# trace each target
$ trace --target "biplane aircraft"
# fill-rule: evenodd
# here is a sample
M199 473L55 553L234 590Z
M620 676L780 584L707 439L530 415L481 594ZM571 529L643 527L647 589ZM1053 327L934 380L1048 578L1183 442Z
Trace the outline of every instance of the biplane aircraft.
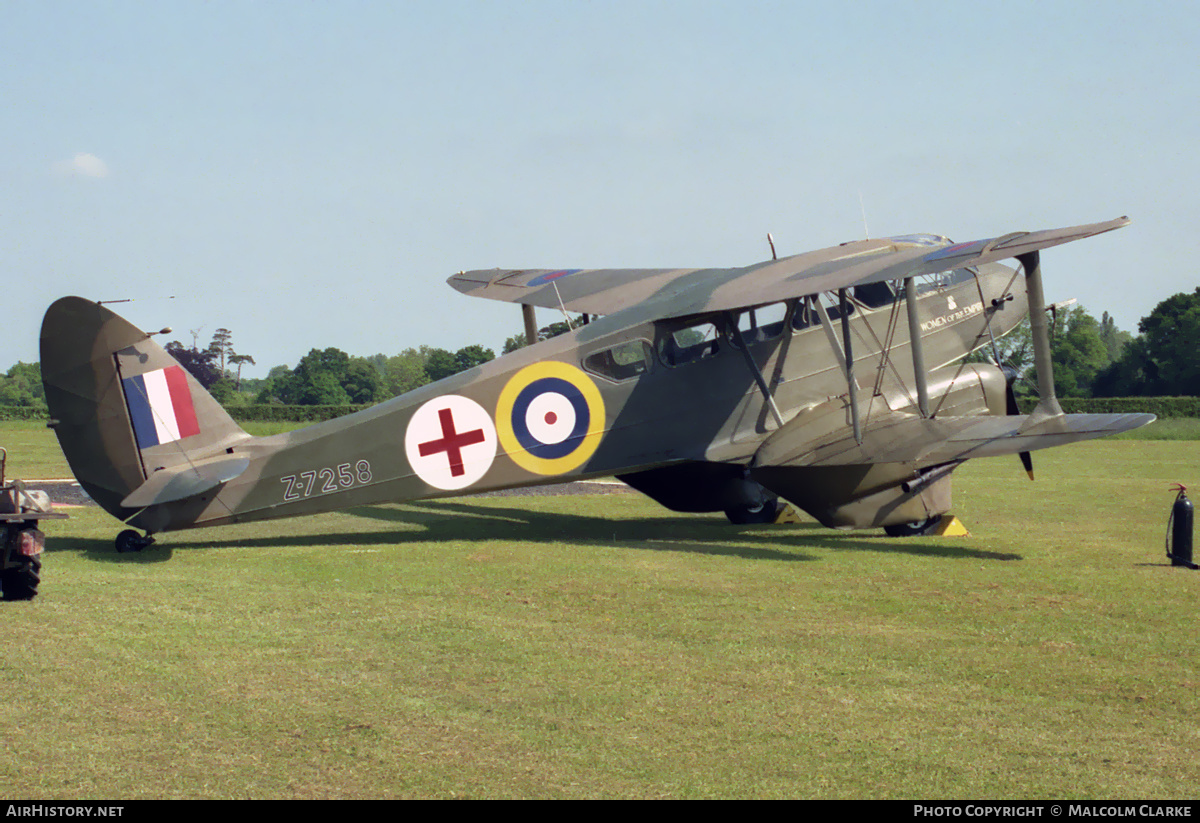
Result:
M76 479L98 504L130 527L117 538L118 550L140 550L159 532L303 515L381 502L432 498L614 475L672 511L723 512L736 524L772 521L782 497L831 528L882 528L895 535L926 533L951 509L951 473L968 458L1020 454L1031 471L1028 452L1132 429L1153 421L1152 414L1064 415L1055 397L1038 250L1123 227L1128 218L1107 222L954 244L942 236L920 235L863 240L738 269L558 269L469 271L448 278L461 293L523 304L528 339L535 340L534 306L582 313L586 322L575 329L354 414L275 436L250 437L153 338L98 303L66 296L49 307L41 330L41 362L51 422ZM1011 330L1027 313L1031 320L1040 402L1028 416L1017 410L1009 376L999 365L962 363L964 356ZM1015 257L1018 269L997 262Z

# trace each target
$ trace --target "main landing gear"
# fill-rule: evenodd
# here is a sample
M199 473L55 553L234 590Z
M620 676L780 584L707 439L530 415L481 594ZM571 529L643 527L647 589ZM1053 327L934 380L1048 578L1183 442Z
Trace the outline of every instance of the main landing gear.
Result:
M958 518L948 514L933 516L923 520L886 526L884 530L887 535L893 537L940 536L970 536L969 532Z
M769 495L765 498L753 503L743 503L723 510L730 523L737 525L768 524L775 522L779 514L779 505L777 496Z
M135 552L139 552L151 545L155 542L154 538L148 533L144 536L132 529L127 529L119 533L115 540L115 545L118 553Z
M901 537L922 536L933 533L940 524L942 519L941 515L935 515L927 519L892 525L884 526L884 530L887 535L893 537Z

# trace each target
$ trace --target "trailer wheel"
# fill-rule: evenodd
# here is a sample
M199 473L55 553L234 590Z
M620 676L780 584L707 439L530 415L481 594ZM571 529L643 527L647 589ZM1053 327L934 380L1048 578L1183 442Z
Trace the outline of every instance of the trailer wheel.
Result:
M5 601L31 600L36 594L40 580L41 561L34 557L25 557L18 566L11 568L0 573L0 589L2 589L2 596Z

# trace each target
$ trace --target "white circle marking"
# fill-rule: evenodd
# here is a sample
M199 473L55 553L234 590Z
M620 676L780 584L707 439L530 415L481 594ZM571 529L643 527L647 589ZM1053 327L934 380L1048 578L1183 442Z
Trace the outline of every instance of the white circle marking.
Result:
M420 478L435 489L452 490L465 488L480 480L491 466L496 453L498 440L492 419L484 408L471 399L456 395L446 395L429 400L418 409L408 423L405 436L405 451L410 465Z
M531 436L541 443L549 445L563 442L569 437L576 424L576 413L574 407L568 398L558 392L545 392L532 399L526 411L525 422Z

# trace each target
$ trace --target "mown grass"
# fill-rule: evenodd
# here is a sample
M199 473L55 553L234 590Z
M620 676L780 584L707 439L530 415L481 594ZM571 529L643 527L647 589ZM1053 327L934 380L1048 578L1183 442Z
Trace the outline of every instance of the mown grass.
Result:
M70 477L70 473L54 433L42 423L26 421L0 421L0 446L6 450L5 478L46 479Z
M0 446L8 451L5 473L6 478L37 479L58 479L72 477L53 431L40 422L20 421L0 421ZM256 436L272 435L298 428L306 424L285 422L248 422L242 426L249 433Z
M815 525L731 528L720 517L674 515L637 496L482 498L371 507L299 520L170 534L141 555L117 555L110 542L120 525L93 508L72 509L72 520L47 524L50 541L41 595L30 603L0 603L6 625L0 673L11 709L0 720L0 796L45 798L232 797L577 797L1190 798L1200 777L1196 609L1200 575L1167 566L1162 546L1173 481L1200 485L1198 443L1101 441L1035 453L1038 481L1029 483L1015 458L972 461L955 473L956 511L973 531L972 538L886 539L881 532L837 533Z
M1161 418L1144 427L1112 436L1118 439L1133 440L1200 440L1200 419L1194 418Z

